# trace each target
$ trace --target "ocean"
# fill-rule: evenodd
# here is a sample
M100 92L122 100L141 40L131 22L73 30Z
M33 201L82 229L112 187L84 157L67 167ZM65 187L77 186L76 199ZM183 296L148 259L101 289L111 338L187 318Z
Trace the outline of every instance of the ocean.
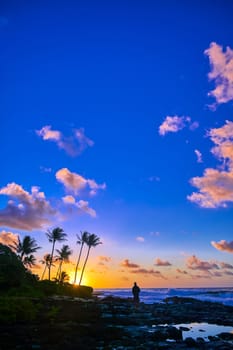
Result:
M168 297L178 296L181 297L189 297L205 301L218 302L227 305L233 306L233 288L141 288L140 301L146 304L150 304L163 302L164 299ZM124 298L132 298L132 294L131 289L96 289L93 291L101 297L112 296Z

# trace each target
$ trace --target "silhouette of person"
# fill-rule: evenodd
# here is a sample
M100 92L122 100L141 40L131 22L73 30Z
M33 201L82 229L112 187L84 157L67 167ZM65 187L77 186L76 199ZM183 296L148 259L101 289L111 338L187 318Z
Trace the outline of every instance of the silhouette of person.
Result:
M135 304L135 305L139 304L139 300L140 302L139 297L140 289L136 282L134 282L134 286L132 288L133 300Z

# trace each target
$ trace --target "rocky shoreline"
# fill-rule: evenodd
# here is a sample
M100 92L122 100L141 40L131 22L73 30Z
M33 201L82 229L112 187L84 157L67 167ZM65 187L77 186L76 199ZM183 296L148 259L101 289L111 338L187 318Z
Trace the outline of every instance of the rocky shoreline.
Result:
M215 336L203 336L195 339L187 335L190 328L189 324L194 322L233 327L233 307L215 303L199 301L194 299L174 297L166 299L163 303L148 304L140 303L137 307L133 304L131 299L123 299L111 297L86 300L68 297L50 297L42 300L34 298L33 302L40 310L36 318L29 322L17 320L10 323L0 323L0 350L16 349L21 350L33 349L48 350L58 350L62 349L69 350L103 350L108 349L121 350L126 349L131 350L181 349L226 350L233 349L233 332L223 332ZM186 324L188 326L174 327L178 324Z

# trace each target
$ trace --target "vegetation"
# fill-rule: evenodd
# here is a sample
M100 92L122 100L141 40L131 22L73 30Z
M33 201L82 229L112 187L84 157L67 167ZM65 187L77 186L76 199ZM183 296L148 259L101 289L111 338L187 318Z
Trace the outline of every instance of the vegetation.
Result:
M82 270L79 283L79 287L81 284L81 283L83 276L86 265L89 257L90 251L90 250L92 247L96 247L98 245L103 243L99 241L101 240L100 239L97 235L93 234L88 234L87 241L86 243L88 247L88 249L86 257Z
M63 230L62 228L58 227L57 227L52 230L53 231L48 230L48 231L46 234L48 238L49 242L53 243L52 244L52 249L50 257L50 261L48 269L49 273L49 279L50 281L51 273L51 269L53 261L54 250L56 241L61 242L65 240L67 235Z
M69 284L69 275L63 269L64 264L69 262L72 251L68 245L64 245L59 249L55 249L56 242L61 242L66 240L67 235L61 227L56 227L51 231L47 231L46 235L52 244L51 253L46 253L40 262L44 267L41 278L31 272L30 268L36 264L36 258L34 254L40 249L35 239L27 235L21 241L20 237L14 244L7 246L0 243L0 313L1 317L7 321L18 320L21 311L22 320L25 318L29 320L35 316L38 311L34 304L30 304L30 297L35 298L41 298L54 295L64 295L74 297L88 298L92 297L93 289L90 287L81 285L82 280L89 256L91 248L101 244L99 237L86 231L81 232L80 236L77 235L77 244L81 244L75 269L75 274L74 281ZM79 282L79 286L75 285L77 279L77 275L84 246L87 245L87 251L82 268ZM56 277L51 281L51 268L57 265ZM44 279L46 274L48 270L48 279ZM54 256L55 250L57 254Z
M75 271L74 282L73 282L75 285L77 278L77 272L78 270L81 257L84 244L87 244L88 240L89 233L86 231L82 232L81 230L81 236L77 235L77 241L76 243L81 245L78 258L76 265Z

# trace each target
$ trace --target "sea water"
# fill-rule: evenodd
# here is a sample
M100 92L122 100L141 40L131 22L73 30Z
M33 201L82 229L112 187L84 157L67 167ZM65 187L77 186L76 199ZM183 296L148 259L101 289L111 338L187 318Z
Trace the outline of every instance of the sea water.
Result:
M178 296L179 297L188 297L193 298L204 301L218 302L227 305L233 306L233 288L141 288L140 301L146 304L150 304L163 302L165 298L170 297ZM101 297L111 296L123 298L132 298L132 293L131 288L127 289L94 289Z

